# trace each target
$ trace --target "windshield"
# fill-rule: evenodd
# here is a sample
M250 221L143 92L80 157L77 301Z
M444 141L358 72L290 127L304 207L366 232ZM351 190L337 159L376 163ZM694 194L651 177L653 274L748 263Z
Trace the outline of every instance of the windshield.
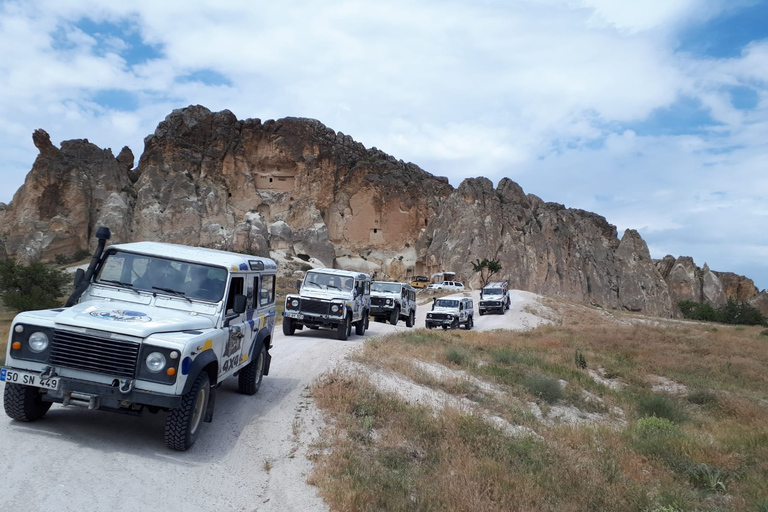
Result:
M339 276L331 274L316 272L308 272L304 281L304 286L313 288L337 290L349 291L353 290L354 280L352 277Z
M502 295L502 290L499 288L486 288L488 289L483 289L483 295Z
M435 307L454 308L458 308L459 306L459 301L455 300L439 299L435 302Z
M371 292L396 293L400 293L401 289L401 285L397 283L375 282L371 284Z
M222 298L228 273L224 268L192 263L170 259L118 251L111 251L107 255L94 282L131 288L135 290L141 290L209 301L218 301Z

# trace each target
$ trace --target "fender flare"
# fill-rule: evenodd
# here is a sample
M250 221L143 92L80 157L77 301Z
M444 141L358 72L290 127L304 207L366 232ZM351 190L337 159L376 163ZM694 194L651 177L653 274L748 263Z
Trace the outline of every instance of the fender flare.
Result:
M212 388L217 384L218 376L218 360L213 350L209 349L201 353L193 360L190 368L187 374L187 379L183 389L182 394L188 393L200 372L202 371L212 363L215 363L216 369L216 374L210 379Z
M257 348L262 346L267 338L271 339L271 334L269 330L265 327L260 329L254 339L249 349L249 362L252 360ZM270 363L271 363L271 355L269 354L269 350L272 346L266 345L267 351L267 360L265 363L264 375L268 375Z

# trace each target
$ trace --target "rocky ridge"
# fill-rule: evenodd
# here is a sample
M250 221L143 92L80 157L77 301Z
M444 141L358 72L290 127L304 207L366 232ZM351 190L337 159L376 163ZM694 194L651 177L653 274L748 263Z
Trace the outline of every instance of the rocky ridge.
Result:
M114 243L142 240L155 240L241 251L369 272L379 278L402 279L451 269L471 284L478 285L470 262L478 258L498 259L503 267L502 276L514 288L658 316L672 316L678 300L707 301L720 306L728 297L768 305L768 301L747 277L697 267L690 257L651 259L647 246L637 231L627 229L619 240L616 228L597 214L545 202L505 177L495 189L487 178L467 178L455 190L445 178L434 176L416 166L361 144L313 119L239 120L229 111L213 112L201 106L192 106L171 112L147 138L137 167L127 146L115 157L110 149L101 149L85 140L64 141L58 149L42 129L32 135L39 154L24 183L8 206L0 203L0 257L49 260L93 246L94 228L105 224L112 229Z

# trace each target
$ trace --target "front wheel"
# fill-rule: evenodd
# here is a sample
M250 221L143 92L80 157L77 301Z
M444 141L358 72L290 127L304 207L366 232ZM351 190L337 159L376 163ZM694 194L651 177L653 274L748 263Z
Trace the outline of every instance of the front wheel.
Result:
M190 448L196 441L207 407L211 389L209 377L204 370L198 376L189 392L184 395L180 406L170 411L166 420L165 431L165 442L169 448L180 451L184 451Z
M241 370L238 379L238 389L240 393L248 395L253 395L257 393L263 380L264 370L266 366L267 354L266 346L262 344L262 347L257 359L253 360Z
M37 387L32 387L20 384L6 383L4 394L4 405L5 413L11 418L18 421L30 422L42 418L50 408L53 403L44 401Z
M364 311L364 315L355 325L355 334L359 336L363 336L367 327L368 319L368 313Z
M349 316L345 316L345 318L338 324L337 329L337 338L342 341L347 340L350 334L351 329L351 325Z
M391 325L396 325L398 321L400 312L398 308L395 308L392 312L390 316L390 321Z
M284 317L282 327L284 335L289 336L294 335L296 329L292 319L294 318Z

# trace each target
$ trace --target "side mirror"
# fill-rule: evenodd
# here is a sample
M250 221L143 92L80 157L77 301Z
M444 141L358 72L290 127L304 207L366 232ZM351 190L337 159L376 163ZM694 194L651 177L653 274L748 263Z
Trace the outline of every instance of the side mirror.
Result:
M74 278L74 286L75 288L79 287L81 283L82 283L85 276L85 271L80 268L76 270Z
M246 311L247 299L245 295L241 294L237 294L234 299L233 312L239 315Z
M297 292L300 292L301 287L302 283L302 280L297 278L296 285Z

